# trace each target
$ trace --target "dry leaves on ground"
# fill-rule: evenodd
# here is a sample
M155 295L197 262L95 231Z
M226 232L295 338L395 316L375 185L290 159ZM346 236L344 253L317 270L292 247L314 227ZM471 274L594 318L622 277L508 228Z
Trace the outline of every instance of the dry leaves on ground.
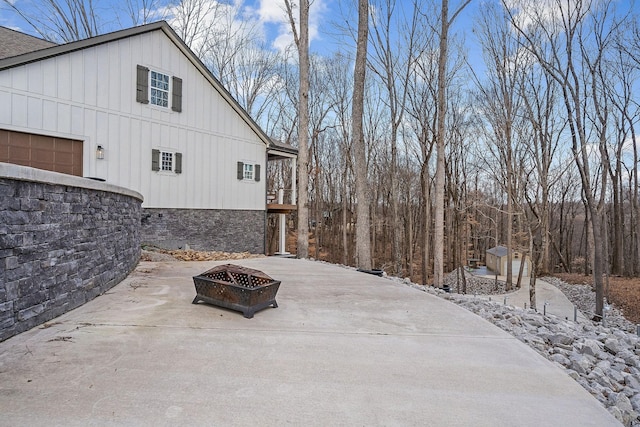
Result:
M621 309L626 319L636 324L640 324L640 278L609 277L609 301L616 307ZM570 274L565 273L555 275L567 283L572 284L582 284L593 285L593 277L577 273Z
M142 260L148 261L167 260L190 261L208 261L231 260L235 260L262 257L265 255L258 255L247 252L234 253L230 252L214 251L179 250L167 250L159 248L146 248L143 252Z

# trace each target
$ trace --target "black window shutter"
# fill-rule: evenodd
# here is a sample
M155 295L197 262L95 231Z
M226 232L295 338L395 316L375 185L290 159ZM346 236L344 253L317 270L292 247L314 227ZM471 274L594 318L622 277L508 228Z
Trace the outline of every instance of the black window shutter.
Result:
M261 177L260 176L260 166L261 165L257 164L254 166L255 176L255 181L258 182L259 182Z
M173 111L180 112L182 111L182 79L177 77L173 76L172 81L173 79L172 105L171 107Z
M145 104L149 104L148 87L148 75L149 69L146 67L137 64L137 71L136 94L136 101Z
M240 180L244 179L244 163L239 161L238 163L237 161L237 179Z
M160 151L153 148L152 153L152 171L159 171L160 169Z
M177 174L181 174L182 172L182 153L175 153L175 165L174 172Z

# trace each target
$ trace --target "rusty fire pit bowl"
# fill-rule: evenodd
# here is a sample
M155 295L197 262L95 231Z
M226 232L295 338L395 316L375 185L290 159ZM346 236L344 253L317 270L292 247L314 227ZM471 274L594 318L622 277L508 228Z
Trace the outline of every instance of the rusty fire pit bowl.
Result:
M254 313L269 306L278 307L275 297L281 282L273 279L261 271L231 264L227 264L215 267L193 278L197 294L192 303L196 304L201 301L218 306L242 312L245 318L252 318Z

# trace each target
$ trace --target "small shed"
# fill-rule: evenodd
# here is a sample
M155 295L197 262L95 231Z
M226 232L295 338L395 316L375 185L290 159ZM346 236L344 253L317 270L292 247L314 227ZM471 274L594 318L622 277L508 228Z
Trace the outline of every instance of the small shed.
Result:
M507 247L503 246L497 246L486 251L486 265L488 269L500 275L506 275L507 271L508 253ZM522 262L524 262L523 276L528 276L530 271L531 263L529 256L525 256L523 261L523 253L516 251L512 251L512 275L517 276Z

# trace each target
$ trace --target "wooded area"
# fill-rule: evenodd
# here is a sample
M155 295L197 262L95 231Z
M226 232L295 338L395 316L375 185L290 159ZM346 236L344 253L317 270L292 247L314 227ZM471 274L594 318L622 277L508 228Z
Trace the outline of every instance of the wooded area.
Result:
M305 61L307 19L291 1L284 1L296 42L288 51L270 48L252 20L243 20L240 3L188 0L164 8L164 16L246 110L274 139L300 146L299 194L305 216L290 216L291 228L303 230L296 240L302 255L350 265L382 268L390 274L411 278L418 283L440 285L443 274L466 265L470 258L484 260L486 250L499 244L532 256L532 285L536 276L555 271L592 273L597 296L596 312L602 315L604 281L608 275L640 276L640 217L638 161L635 126L639 118L640 25L634 11L614 0L502 0L477 3L471 28L458 28L454 23L469 1L427 0L373 0L369 2L364 90L353 90L359 73L355 73L358 31L358 2L341 2L341 12L325 30L341 40L334 52L308 55L308 73ZM85 31L51 30L56 24L41 25L49 39L66 40L68 34L86 35L100 29L85 0L65 0L65 8L50 15L76 9ZM369 221L370 266L357 259L356 228L364 222L357 213L359 206ZM288 165L275 165L268 171L270 188L290 188ZM359 162L355 122L362 116L363 157ZM470 60L469 39L475 40L484 62ZM153 10L160 2L138 3L122 10ZM276 251L276 217L269 219L272 232L268 247ZM159 14L137 12L131 22L140 23ZM361 113L353 106L360 94L364 98ZM364 193L356 191L358 179L364 179ZM42 4L58 5L58 0L45 0Z

